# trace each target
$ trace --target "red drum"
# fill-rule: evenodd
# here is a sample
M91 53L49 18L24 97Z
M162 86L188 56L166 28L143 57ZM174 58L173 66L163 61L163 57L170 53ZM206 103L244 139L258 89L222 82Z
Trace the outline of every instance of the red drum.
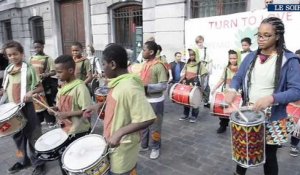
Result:
M103 86L101 87L96 89L94 93L96 98L96 102L99 103L104 103L106 100L109 89L105 86ZM104 119L105 114L104 111L105 110L103 110L99 116L100 116L100 119Z
M176 83L171 87L170 91L170 95L169 96L172 101L179 104L195 107L196 108L200 106L202 99L202 95L201 95L199 87L195 86L192 86Z
M296 125L300 117L300 101L299 101L295 103L289 103L287 106L286 111L287 109L287 114L293 117L293 120Z
M224 93L221 92L217 92L213 99L211 107L211 113L216 116L224 118L229 118L229 117L231 113L237 111L232 107L228 105L230 104L225 103L225 98ZM234 103L236 107L241 107L242 103L242 99L241 95L238 95L234 100L233 104Z

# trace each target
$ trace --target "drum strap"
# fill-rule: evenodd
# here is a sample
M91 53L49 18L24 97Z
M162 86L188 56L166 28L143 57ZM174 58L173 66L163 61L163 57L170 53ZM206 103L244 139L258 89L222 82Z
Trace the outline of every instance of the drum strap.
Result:
M27 65L24 61L22 64L21 71L21 93L20 100L22 104L23 100L23 99L26 94L27 87L26 89L27 81ZM3 86L3 90L4 88L5 92L8 84L8 72L10 72L13 68L14 66L12 65L10 66L6 69L4 74L5 78Z

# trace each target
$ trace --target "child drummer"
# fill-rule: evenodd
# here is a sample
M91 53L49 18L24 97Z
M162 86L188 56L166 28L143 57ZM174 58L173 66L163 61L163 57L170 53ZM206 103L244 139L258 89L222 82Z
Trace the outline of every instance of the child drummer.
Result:
M128 73L127 68L127 54L124 48L116 44L110 44L103 52L103 56L102 63L106 77L110 79L108 86L110 90L107 97L104 122L104 135L110 147L116 147L116 149L113 153L109 154L110 164L111 165L110 174L115 175L123 175L136 174L136 167L140 145L140 135L139 131L151 125L156 117L151 106L148 102L146 98L143 84L141 80L137 75ZM94 110L99 111L99 109L102 104L98 103L85 111L85 116L91 116L91 111Z
M189 54L189 58L186 64L181 73L182 76L179 82L181 82L188 85L197 86L201 86L200 82L202 77L207 74L208 74L208 72L204 65L199 62L199 57L198 52L192 49L188 49ZM178 120L185 120L189 119L190 124L191 123L195 123L199 113L199 107L192 107L192 116L190 117L189 118L190 108L189 106L184 106L184 115Z
M23 46L19 43L15 41L10 41L4 45L4 52L9 60L11 64L7 67L5 71L5 75L3 83L3 90L1 90L0 95L4 92L8 102L13 102L17 104L21 103L25 103L25 106L21 110L27 120L26 126L19 132L13 135L13 139L18 149L16 155L19 161L12 166L12 167L8 169L8 173L12 174L26 168L32 164L35 168L32 174L35 175L41 175L45 173L45 167L44 162L38 159L35 152L34 148L34 144L37 139L41 136L41 128L40 123L36 115L34 107L32 101L32 95L43 91L42 83L39 83L39 77L37 77L34 69L28 64L23 61L24 55L24 51ZM27 153L27 142L29 146L30 156L30 160Z
M223 84L222 91L228 88L232 79L236 73L238 69L238 56L237 52L233 50L229 50L228 52L229 58L228 64L227 65L220 80L219 81L212 90L212 95L215 94L216 90ZM220 121L219 123L220 127L217 129L217 133L223 133L225 132L229 122L229 119L219 117Z
M59 121L63 130L69 135L69 139L70 143L78 138L83 136L89 133L90 129L90 122L86 119L82 117L83 112L86 108L92 104L92 100L89 91L87 87L83 81L75 78L75 63L72 56L66 55L60 55L55 61L55 68L58 79L64 83L57 93L57 102L56 107L52 108L56 111L55 115ZM61 168L63 174L67 173ZM53 114L54 113L48 110L48 112ZM61 161L59 158L59 162L61 166Z

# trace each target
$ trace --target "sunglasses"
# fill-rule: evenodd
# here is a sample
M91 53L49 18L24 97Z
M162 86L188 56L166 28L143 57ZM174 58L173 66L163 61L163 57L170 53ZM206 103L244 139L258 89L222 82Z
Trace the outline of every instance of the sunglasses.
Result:
M274 2L272 1L267 1L264 3L268 4L272 4Z

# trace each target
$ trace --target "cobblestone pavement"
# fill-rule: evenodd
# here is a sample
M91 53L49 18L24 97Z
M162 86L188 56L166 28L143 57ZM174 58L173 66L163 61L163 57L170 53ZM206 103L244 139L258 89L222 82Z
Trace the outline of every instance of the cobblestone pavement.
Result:
M223 134L217 134L216 131L219 122L218 118L211 116L208 109L204 108L201 109L197 122L193 124L186 121L178 121L184 107L171 103L168 99L165 106L165 112L162 135L162 143L161 156L156 160L149 160L149 152L143 153L140 154L138 165L138 173L141 175L232 175L235 168L235 164L231 158L231 149L230 140L231 138L229 129ZM277 155L279 160L279 175L300 175L300 156L295 158L289 155L289 144L285 144L282 148L280 148ZM15 147L11 137L0 138L0 162L0 175L6 175L9 167L14 164L16 160L15 155ZM57 160L51 162L47 162L47 175L59 175L60 172ZM259 167L249 169L247 175L263 175L263 170L262 166L257 166ZM30 175L32 171L32 167L17 173L15 175ZM102 128L101 124L97 128L96 133L99 133Z

